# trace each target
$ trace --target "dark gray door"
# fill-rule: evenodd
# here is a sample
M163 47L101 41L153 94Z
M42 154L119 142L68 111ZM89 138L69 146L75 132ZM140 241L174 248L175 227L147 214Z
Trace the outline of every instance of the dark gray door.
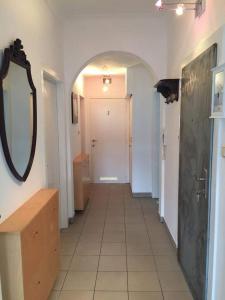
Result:
M194 297L197 300L201 300L205 299L207 260L208 233L209 203L209 188L211 157L212 122L209 118L210 114L211 106L212 74L211 69L216 66L217 54L217 46L214 45L198 57L183 69L182 74L181 124L180 147L179 201L179 219L178 242L178 257Z

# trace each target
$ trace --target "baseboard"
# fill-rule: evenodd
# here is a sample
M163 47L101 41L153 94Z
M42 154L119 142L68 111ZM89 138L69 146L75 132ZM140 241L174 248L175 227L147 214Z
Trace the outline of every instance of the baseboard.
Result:
M159 214L160 223L165 223L165 220L163 216L162 218Z
M136 198L150 198L148 197L152 198L152 193L132 193L132 196Z
M165 221L164 222L165 226L168 234L171 242L172 244L172 245L176 251L176 254L178 250L175 242L171 234L167 225Z
M75 213L74 216L68 219L68 224L70 225L74 223L75 219Z

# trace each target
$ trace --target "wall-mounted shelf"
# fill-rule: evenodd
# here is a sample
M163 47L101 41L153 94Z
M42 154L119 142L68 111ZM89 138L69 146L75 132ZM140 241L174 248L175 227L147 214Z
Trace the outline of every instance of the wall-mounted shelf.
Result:
M153 87L157 88L157 92L161 93L166 99L165 103L168 104L175 102L173 101L178 101L179 97L179 79L165 79L161 80Z

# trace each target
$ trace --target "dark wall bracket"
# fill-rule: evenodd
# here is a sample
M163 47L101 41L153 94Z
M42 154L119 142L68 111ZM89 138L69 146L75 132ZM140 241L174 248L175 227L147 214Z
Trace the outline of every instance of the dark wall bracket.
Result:
M173 101L178 101L179 97L179 79L165 79L161 80L154 86L157 90L157 92L161 93L166 99L165 103L168 104L175 102Z

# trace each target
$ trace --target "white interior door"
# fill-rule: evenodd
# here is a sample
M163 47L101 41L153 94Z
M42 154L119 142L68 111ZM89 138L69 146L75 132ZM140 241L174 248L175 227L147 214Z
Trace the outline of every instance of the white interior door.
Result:
M90 99L90 128L91 150L92 172L92 179L94 183L104 182L125 183L129 181L129 172L128 168L129 164L128 139L128 127L127 129L128 121L128 101L124 99Z
M60 185L59 166L59 142L58 121L57 98L57 85L50 81L46 80L44 81L45 91L44 107L45 109L45 128L46 162L47 186L47 187L51 188L55 188L59 189Z

